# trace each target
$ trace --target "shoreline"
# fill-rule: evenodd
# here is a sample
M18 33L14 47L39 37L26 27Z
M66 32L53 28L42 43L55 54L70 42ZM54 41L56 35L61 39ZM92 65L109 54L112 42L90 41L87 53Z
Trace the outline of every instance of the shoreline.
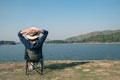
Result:
M107 42L104 43L100 42L90 42L86 43L75 43L76 44L120 44L120 42L109 42L111 43ZM74 44L74 43L73 43L73 44Z
M120 59L116 59L110 60L112 59L105 59L101 60L103 59L99 60L95 59L97 60L92 59L94 60L44 60L44 62L53 61L53 62L56 61L120 61ZM0 64L5 63L5 64L8 63L22 63L27 62L25 60L23 61L10 61L0 62Z
M47 44L120 44L120 42L87 42L85 43L44 43ZM12 45L12 44L0 44L0 46L6 45L10 46L8 45ZM19 44L14 44L17 45L21 45L21 43ZM14 46L15 45L13 45L13 46Z
M120 44L120 42L87 42L85 43L44 43L47 44Z

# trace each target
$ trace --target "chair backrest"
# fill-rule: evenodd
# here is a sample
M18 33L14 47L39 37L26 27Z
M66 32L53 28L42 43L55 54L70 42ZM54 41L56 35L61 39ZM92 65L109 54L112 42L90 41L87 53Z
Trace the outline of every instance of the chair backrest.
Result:
M34 62L38 62L40 60L40 56L38 52L37 51L33 51L28 49L26 50L30 61Z

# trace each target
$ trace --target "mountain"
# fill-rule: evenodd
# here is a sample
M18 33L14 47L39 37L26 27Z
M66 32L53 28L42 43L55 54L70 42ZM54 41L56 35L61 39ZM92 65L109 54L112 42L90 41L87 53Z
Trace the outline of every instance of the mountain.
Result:
M120 30L106 30L104 31L99 31L93 32L86 34L84 34L76 36L69 38L68 38L64 41L70 42L74 42L72 43L77 42L120 42Z

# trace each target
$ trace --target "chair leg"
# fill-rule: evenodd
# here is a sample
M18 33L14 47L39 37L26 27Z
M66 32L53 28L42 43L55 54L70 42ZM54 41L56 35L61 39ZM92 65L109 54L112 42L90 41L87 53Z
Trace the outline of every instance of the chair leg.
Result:
M41 69L41 75L43 75L43 71L44 65L43 59L40 60L41 67L40 71Z
M26 75L28 75L28 61L26 61Z
M43 68L41 68L41 75L43 75Z

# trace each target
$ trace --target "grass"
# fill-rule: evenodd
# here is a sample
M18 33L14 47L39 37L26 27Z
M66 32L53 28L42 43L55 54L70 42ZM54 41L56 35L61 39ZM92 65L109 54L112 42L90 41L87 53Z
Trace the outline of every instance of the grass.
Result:
M26 76L25 73L25 62L12 62L4 63L0 63L0 80L120 80L120 61L118 60L119 61L105 60L92 60L84 61L76 60L78 61L64 60L54 60L52 61L45 61L46 67L46 69L44 69L44 73L43 75L39 75L34 69L29 75Z

